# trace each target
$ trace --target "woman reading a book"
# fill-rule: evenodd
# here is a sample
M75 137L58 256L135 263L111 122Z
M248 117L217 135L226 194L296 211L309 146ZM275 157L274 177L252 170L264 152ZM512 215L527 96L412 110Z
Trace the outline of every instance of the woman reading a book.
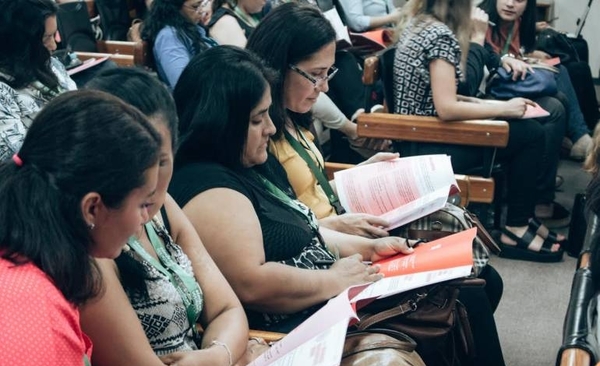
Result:
M54 99L36 116L18 153L0 164L0 308L2 312L0 319L0 365L88 365L93 345L80 327L78 307L103 290L101 277L92 258L115 258L121 251L127 240L148 218L147 209L157 184L159 135L140 112L106 93L87 91L66 93Z
M139 229L128 241L128 245L115 260L98 260L98 266L102 274L106 290L82 307L81 324L94 343L93 365L161 365L165 364L230 365L238 360L240 366L244 366L265 349L255 340L248 341L248 329L246 317L238 299L206 251L196 232L178 206L166 192L173 170L173 156L177 142L177 116L174 103L168 89L153 76L141 70L130 68L120 68L105 72L90 82L87 87L112 93L142 111L162 136L160 152L158 183L148 213L151 220ZM204 330L200 336L195 328L198 321ZM188 299L185 294L196 294Z
M0 0L0 38L4 41L0 42L0 113L0 161L8 159L18 150L33 119L39 110L52 99L64 91L77 89L74 81L70 78L61 62L51 56L57 47L55 39L57 28L56 15L58 8L52 0Z
M322 226L338 231L368 237L381 237L389 234L381 228L390 226L386 221L372 215L360 214L351 214L337 215L335 211L342 212L336 196L335 185L329 183L323 173L324 160L314 141L314 137L309 130L314 118L321 119L320 111L315 106L321 103L321 99L329 89L329 82L336 76L335 67L327 68L323 67L323 61L331 65L335 56L335 32L327 19L320 15L317 9L295 4L278 6L269 18L266 26L261 24L250 38L248 48L259 56L282 76L272 86L271 94L272 98L271 115L277 130L271 139L270 151L284 167L291 185L298 199L313 211ZM396 158L399 154L387 153L378 153L361 164ZM334 45L322 53L317 52L325 45ZM277 29L281 32L273 32L269 29ZM301 43L294 40L303 39Z
M251 328L288 332L309 316L326 301L344 291L348 286L375 281L381 278L376 268L361 261L374 261L399 253L411 253L404 238L392 237L372 239L344 234L319 226L313 213L295 198L282 167L268 152L268 141L276 131L268 112L271 105L270 81L274 78L273 71L265 66L259 58L247 51L229 46L221 46L195 57L185 70L174 92L180 123L181 144L175 159L175 170L169 191L189 218L209 252L246 308ZM210 92L196 85L212 85Z
M529 105L535 105L531 100L515 98L505 102L489 103L479 99L462 97L456 93L457 82L461 78L471 30L470 15L473 7L470 0L455 1L453 6L448 6L448 0L427 1L423 0L413 0L405 8L405 17L398 30L399 40L397 44L394 65L394 112L402 114L432 115L448 121L464 119L507 118L510 125L508 146L498 151L499 160L508 162L507 185L508 193L506 226L502 230L500 241L504 256L534 261L559 261L564 253L559 244L565 238L550 231L533 217L535 204L546 198L552 203L557 160L542 162L542 158L556 153L547 149L546 139L560 140L565 128L565 120L552 115L544 119L521 119ZM458 174L481 164L481 149L463 146L440 144L420 144L419 154L444 153L451 155L454 169ZM558 110L562 104L556 100L550 100ZM541 184L537 184L540 177L546 177ZM558 150L558 146L551 148Z

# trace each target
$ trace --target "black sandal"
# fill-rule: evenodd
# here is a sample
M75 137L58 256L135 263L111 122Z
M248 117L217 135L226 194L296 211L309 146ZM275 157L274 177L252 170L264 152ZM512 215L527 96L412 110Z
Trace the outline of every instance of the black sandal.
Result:
M546 238L543 243L539 251L533 251L528 248L537 235L536 231L533 231L529 226L522 238L504 228L500 232L516 242L516 245L505 244L500 240L502 235L498 235L497 242L502 249L499 255L500 257L537 262L556 262L561 261L564 253L562 247L557 251L552 251L552 247L555 242Z
M564 238L563 240L559 240L557 234L549 229L550 228L546 228L548 232L546 239L547 239L555 243L557 243L561 245L561 247L565 247L568 243L568 239ZM528 226L532 231L537 233L539 229L543 224L537 219L536 218L532 218L529 222ZM542 238L544 237L540 235Z

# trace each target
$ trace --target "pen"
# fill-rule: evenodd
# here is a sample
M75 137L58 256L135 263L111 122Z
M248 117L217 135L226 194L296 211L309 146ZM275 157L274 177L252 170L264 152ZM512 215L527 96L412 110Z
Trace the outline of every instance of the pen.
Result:
M490 21L488 21L488 25L493 26L491 27L496 27L496 24L494 22Z

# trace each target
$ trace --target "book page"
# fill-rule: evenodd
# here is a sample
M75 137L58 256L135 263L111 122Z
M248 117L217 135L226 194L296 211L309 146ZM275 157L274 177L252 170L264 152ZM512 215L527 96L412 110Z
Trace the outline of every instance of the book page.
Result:
M85 60L82 64L78 66L68 70L67 73L70 76L90 68L102 63L108 60L108 56L104 56L106 57L96 58L92 58Z
M274 362L294 351L299 347L310 341L313 345L327 343L329 347L334 347L336 343L330 345L328 340L332 337L333 333L320 337L324 331L332 327L341 322L344 323L344 332L340 337L342 343L338 359L338 365L343 345L343 340L345 337L345 330L349 323L350 319L356 319L356 313L353 305L349 300L354 297L371 284L362 284L364 285L353 286L347 289L339 295L332 299L314 314L289 333L282 339L274 344L264 353L248 366L262 366L275 364ZM284 363L281 365L309 365L306 363ZM290 358L293 360L299 358Z
M348 320L341 320L329 328L319 327L322 331L302 344L298 347L276 359L268 363L261 363L251 362L248 366L264 365L279 366L339 366L342 355L348 324Z
M442 207L451 190L457 190L457 185L450 161L450 157L446 155L425 155L397 159L359 166L334 173L335 182L340 202L346 211L354 213L366 213L385 218L393 224L388 229L395 228L434 211Z
M348 31L345 25L344 25L336 8L333 8L324 12L323 15L332 25L336 33L336 41L343 41L351 46L352 44Z

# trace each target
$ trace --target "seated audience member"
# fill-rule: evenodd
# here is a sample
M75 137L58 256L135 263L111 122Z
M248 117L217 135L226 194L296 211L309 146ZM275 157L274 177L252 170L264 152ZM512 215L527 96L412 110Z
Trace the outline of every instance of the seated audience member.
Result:
M513 70L518 74L532 72L531 67L521 60L525 57L543 60L551 57L543 51L535 50L536 34L536 0L515 1L509 0L486 0L479 6L489 14L490 20L497 25L488 29L486 40L487 44L498 56L505 60L501 65L509 71ZM558 64L559 72L556 79L558 90L562 93L563 103L568 116L566 135L574 144L570 153L571 157L578 159L583 159L591 148L592 142L589 131L579 105L577 97L567 70L564 66ZM546 209L551 217L553 213L551 207Z
M148 73L135 69L119 69L99 75L86 86L111 93L141 110L163 137L160 151L158 183L147 214L153 219L139 228L128 241L128 248L120 253L116 260L97 260L106 290L82 307L81 326L94 342L93 365L161 365L165 364L230 365L242 356L248 339L248 327L244 311L232 290L207 253L194 229L178 206L166 192L173 170L173 155L177 142L177 116L174 103L168 89ZM204 330L201 339L195 330L196 322L201 322ZM251 359L243 359L242 365L246 365ZM157 319L161 319L161 326L156 328ZM258 346L253 340L249 347ZM254 352L255 357L261 352Z
M396 25L400 18L400 10L395 7L392 0L340 0L340 4L343 10L347 26L353 31L358 32L363 32L377 28Z
M157 185L160 137L140 112L111 96L100 92L85 91L67 93L50 102L35 118L19 152L10 160L0 162L0 282L0 330L0 351L3 365L83 365L91 355L92 343L80 328L78 307L103 290L101 278L91 257L116 258L130 236L149 218L147 209Z
M276 159L268 154L269 140L276 130L269 116L271 97L269 82L274 74L257 57L247 51L230 46L220 46L195 57L186 68L174 92L180 123L181 144L176 156L175 172L168 190L191 221L207 249L233 288L245 307L251 328L288 332L309 316L325 302L351 285L379 280L378 268L361 263L362 259L374 261L400 252L411 253L404 239L393 237L371 239L339 233L319 226L313 213L296 199L286 178L285 172ZM210 91L197 85L213 85Z
M282 76L271 85L272 104L270 109L273 122L277 130L271 138L271 151L284 167L291 185L300 201L310 202L309 207L315 206L315 215L331 215L333 208L306 162L300 156L292 144L295 144L306 151L317 167L323 160L311 141L311 136L307 129L310 118L309 110L315 102L314 95L327 90L329 71L334 62L335 42L335 34L329 22L314 8L292 4L285 4L277 8L263 20L250 38L248 48L263 58L267 65L275 69ZM493 267L487 266L479 276L488 282L485 290L480 289L472 292L466 291L462 293L461 300L468 306L472 322L483 327L473 330L482 336L481 343L490 348L490 355L496 355L500 349L493 318L493 311L499 303L502 292L502 280ZM386 222L370 215L352 215L345 214L335 217L330 217L320 221L320 225L334 230L369 237L387 236L387 232L379 227L388 226ZM395 158L398 154L378 154L366 162ZM271 52L273 43L279 45L275 52ZM302 44L293 43L295 39L303 39ZM286 32L278 31L285 28Z
M220 44L224 45L227 44L241 47L245 47L248 37L260 20L259 14L262 10L265 4L265 0L240 0L236 1L226 0L213 0L212 17L207 25L210 36Z
M322 226L351 234L373 237L387 236L387 232L380 227L390 226L386 221L371 215L349 214L336 216L335 197L331 202L308 164L293 146L301 146L311 158L316 168L322 172L324 164L323 157L314 143L314 138L309 129L313 116L319 109L313 107L320 103L321 98L329 88L329 81L336 74L333 65L335 54L335 32L328 20L318 14L318 10L304 7L286 5L287 12L278 11L281 16L271 19L269 28L261 27L251 37L248 48L259 56L281 76L271 87L272 104L270 110L277 131L271 138L270 151L284 167L291 185L298 199L313 211ZM370 158L366 163L396 158L398 154L382 153ZM296 42L300 38L304 42Z
M50 56L56 48L55 36L57 31L56 15L58 6L51 0L0 0L0 38L3 40L0 45L0 161L8 159L20 148L27 130L36 114L46 103L64 91L76 89L76 85L69 77L61 62Z
M158 76L173 90L183 70L193 56L209 48L218 45L215 41L208 37L202 22L203 18L204 0L154 0L142 28L142 38L151 44Z
M473 98L457 95L457 82L462 76L471 28L470 23L471 5L469 0L462 0L448 8L447 0L438 0L426 4L424 0L415 0L406 5L406 21L399 26L399 36L394 64L394 112L402 114L433 115L447 121L464 119L503 118L510 120L508 147L498 150L498 159L507 162L507 197L508 212L500 241L505 256L534 261L559 261L564 253L559 242L565 238L552 232L533 217L536 203L552 202L556 171L556 160L549 166L544 166L541 160L544 155L550 155L544 140L558 141L557 150L564 131L564 121L559 114L536 120L520 120L531 101L523 98L515 98L508 101L494 104ZM445 144L420 144L418 154L445 153L451 155L454 170L459 173L482 164L480 148ZM547 100L552 107L561 110L563 105L556 100ZM546 179L542 187L536 187L536 180L543 175ZM542 168L553 174L542 172ZM540 99L541 106L547 105ZM402 142L399 146L402 155Z

